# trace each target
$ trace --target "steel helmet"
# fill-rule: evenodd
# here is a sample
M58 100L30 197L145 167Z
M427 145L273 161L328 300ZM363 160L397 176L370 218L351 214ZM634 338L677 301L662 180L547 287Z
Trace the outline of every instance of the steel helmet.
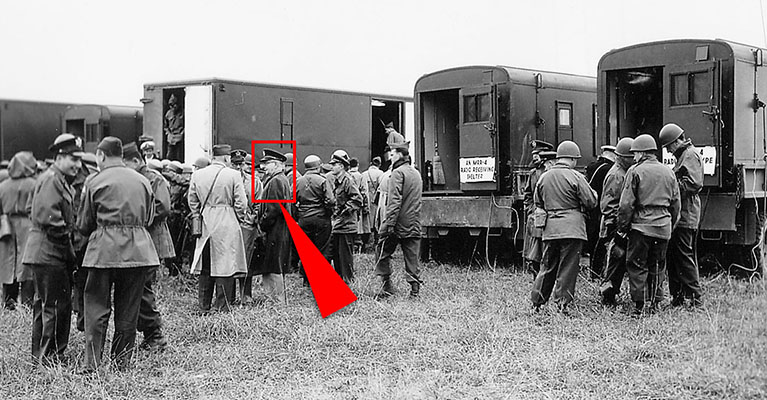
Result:
M310 155L306 157L304 161L304 165L305 169L311 169L320 167L321 163L322 163L320 158L318 156L314 155Z
M659 134L659 140L662 147L666 147L677 139L683 134L684 130L674 123L670 123L663 126Z
M657 145L654 138L648 134L642 134L635 138L631 147L630 151L634 152L643 151L657 151Z
M632 156L631 152L631 148L634 141L633 138L626 137L619 140L616 146L615 153L620 156L626 157L630 157Z
M575 142L571 141L563 141L558 145L557 150L557 158L581 158L581 154L580 150L578 146Z
M345 150L339 149L333 152L331 157L333 156L337 156L349 159L348 153Z

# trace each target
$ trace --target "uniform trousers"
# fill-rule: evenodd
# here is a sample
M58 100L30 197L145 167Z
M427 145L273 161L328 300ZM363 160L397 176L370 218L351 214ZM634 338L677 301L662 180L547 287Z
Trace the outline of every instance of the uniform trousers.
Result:
M85 308L85 363L86 369L95 370L101 363L112 306L112 288L114 288L114 333L110 354L119 369L125 369L129 366L135 344L136 332L142 294L147 274L152 267L134 267L132 268L89 268L84 294Z
M334 268L344 281L349 282L354 279L353 253L355 233L332 233L332 255Z
M210 311L214 292L215 289L216 299L213 305L213 309L217 311L229 311L235 300L235 294L236 282L234 277L211 277L211 268L210 241L206 242L202 255L202 266L198 283L198 294L199 306L202 311Z
M66 266L38 265L32 265L35 291L33 310L32 355L39 360L63 355L68 345L72 313L70 269Z
M600 289L603 298L612 302L620 293L620 288L626 272L626 257L627 241L625 237L620 237L617 233L615 225L610 225L607 229L606 237L599 239L606 243L605 253L607 254L606 263L601 282Z
M419 264L419 258L420 237L409 237L401 238L391 233L380 243L377 251L379 256L375 268L376 275L381 276L390 276L392 272L390 263L393 254L399 244L402 249L404 258L406 275L405 277L407 282L421 282L419 276L420 271Z
M555 239L551 240L543 240L543 251L541 269L535 279L531 296L533 305L538 306L547 302L553 290L555 302L561 306L569 304L573 299L580 266L580 255L584 241L579 239Z
M28 280L20 282L15 281L11 284L3 284L4 300L5 306L9 308L15 306L17 299L23 304L30 307L33 307L34 297L34 280Z
M143 333L145 340L150 338L159 333L162 325L161 316L156 304L156 297L153 289L153 285L157 279L157 274L159 267L150 267L147 273L141 297L137 326L137 330Z
M668 269L669 289L671 296L676 299L686 298L695 299L699 299L703 293L699 281L699 275L698 268L695 262L693 247L693 243L695 239L695 230L686 228L676 228L672 233L671 238L668 244L666 263Z
M665 272L665 261L668 242L669 241L644 235L638 231L632 230L628 235L628 240L626 260L626 267L629 278L631 299L637 303L649 303L654 307L663 297L661 289Z
M326 259L329 263L331 259L330 249L331 245L332 224L330 217L311 216L310 217L300 218L298 222L299 227L303 230L314 245ZM306 274L301 263L300 269L300 273L305 282L307 282Z

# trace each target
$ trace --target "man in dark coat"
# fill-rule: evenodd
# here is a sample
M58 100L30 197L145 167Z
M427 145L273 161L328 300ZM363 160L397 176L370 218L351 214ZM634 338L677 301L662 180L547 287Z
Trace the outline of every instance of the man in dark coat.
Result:
M348 171L350 163L349 155L344 150L337 150L332 156L330 162L333 169L329 176L334 186L334 195L336 200L335 209L332 219L333 228L332 233L332 242L333 264L336 271L347 283L354 279L354 269L353 252L354 238L357 232L357 214L362 205L362 197L357 186Z
M644 311L653 311L660 300L658 294L664 277L666 251L672 228L679 218L680 202L678 184L672 171L656 159L657 146L653 137L648 134L642 134L634 140L631 150L634 154L635 165L628 169L622 190L618 213L618 234L628 238L626 267L629 276L630 292L634 304L633 315L639 317ZM645 304L650 308L645 310Z
M542 229L534 227L533 216L534 207L533 196L537 182L540 177L545 171L545 160L541 158L541 153L546 151L547 159L555 158L556 153L552 152L554 146L547 142L539 140L535 140L531 142L532 154L531 172L524 190L523 204L526 215L523 248L523 257L526 262L526 267L532 272L534 280L540 269L540 264L542 252Z
M668 247L667 258L667 263L669 282L669 290L672 297L672 306L684 305L685 299L691 300L693 306L702 306L702 289L700 285L698 269L693 248L694 243L701 216L701 202L699 194L703 187L704 174L702 158L690 139L685 138L683 129L675 124L668 124L662 128L659 137L662 144L677 158L673 171L677 179L681 197L681 208L679 222L674 226Z
M540 177L535 190L534 198L535 206L546 211L547 219L543 232L543 251L541 269L535 280L532 293L532 302L536 310L548 301L553 289L554 297L560 312L567 314L567 307L573 299L579 270L580 254L583 244L586 239L585 212L597 205L596 195L582 174L573 169L581 155L577 144L571 141L563 141L557 148L557 163Z
M160 173L148 168L138 148L135 143L130 143L123 147L123 158L126 166L136 171L149 180L154 196L154 220L148 229L159 258L161 262L175 256L172 240L167 225L167 218L170 213L170 192L168 183ZM158 267L151 267L147 275L141 299L137 329L144 334L144 340L139 348L163 351L167 346L167 341L162 332L162 318L156 304L156 297L152 286L157 280Z
M587 222L587 230L588 242L584 251L590 255L590 266L592 279L598 279L602 275L606 253L606 248L603 243L599 243L599 235L601 215L599 207L596 207L589 212ZM596 192L598 204L600 202L603 191L603 183L606 175L615 162L616 158L615 150L615 146L609 145L601 146L602 154L592 163L587 166L586 171L586 177L592 189Z
M321 161L317 155L308 155L304 161L306 174L297 179L296 187L297 193L298 223L301 228L326 259L330 262L329 248L331 241L332 224L331 217L335 203L332 185L325 177L321 176L319 172ZM303 267L300 272L304 280L304 285L308 284Z
M70 134L62 134L56 138L50 150L56 154L55 163L39 177L27 207L32 223L24 253L23 263L32 266L35 285L34 314L32 336L32 355L39 360L63 355L68 345L71 317L71 271L75 262L75 251L72 241L76 217L73 204L75 193L70 183L74 178L81 166L82 148L82 140Z
M275 302L282 303L286 301L284 289L284 274L287 270L290 250L290 234L279 203L262 203L260 210L260 227L265 235L263 252L259 264L255 269L254 274L263 274L263 285L266 292ZM283 154L271 149L264 149L262 158L260 162L265 171L263 200L289 200L292 196L288 179L284 172L284 165L286 158Z
M394 291L390 278L391 272L390 262L397 245L401 246L405 262L406 279L411 286L410 297L415 297L419 295L421 282L419 275L419 249L421 234L421 222L420 218L422 189L422 179L420 174L411 164L407 142L399 144L393 144L390 153L390 159L393 163L388 188L385 217L381 227L379 257L375 266L376 274L382 278L382 289L380 295L384 297L392 295Z
M150 268L159 266L159 259L147 227L151 226L154 214L154 197L150 182L142 175L124 165L122 143L119 138L107 136L98 144L97 153L100 172L87 178L83 189L82 202L78 215L78 229L84 235L89 237L82 268L89 268L85 289L85 372L93 372L100 366L111 310L114 305L114 336L112 341L111 356L119 369L129 368L135 342L136 332L142 295ZM114 287L114 301L110 298Z

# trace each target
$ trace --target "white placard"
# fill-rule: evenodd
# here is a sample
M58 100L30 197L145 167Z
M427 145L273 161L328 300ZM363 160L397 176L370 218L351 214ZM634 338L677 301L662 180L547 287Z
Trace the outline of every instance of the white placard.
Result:
M460 183L486 182L495 182L495 157L476 157L474 158L460 158Z
M706 146L697 148L703 162L704 175L715 175L716 159L716 148L713 146ZM663 148L663 164L671 168L675 167L676 157L665 148Z

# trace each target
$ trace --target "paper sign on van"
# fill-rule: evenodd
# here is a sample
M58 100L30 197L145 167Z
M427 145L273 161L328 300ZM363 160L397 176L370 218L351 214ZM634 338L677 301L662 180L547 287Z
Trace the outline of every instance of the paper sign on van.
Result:
M476 157L474 158L460 158L460 182L463 183L486 182L495 182L495 157Z
M703 169L704 175L715 175L716 159L716 148L713 146L697 147L697 149L703 162ZM665 148L663 148L663 164L671 168L675 167L676 157Z

